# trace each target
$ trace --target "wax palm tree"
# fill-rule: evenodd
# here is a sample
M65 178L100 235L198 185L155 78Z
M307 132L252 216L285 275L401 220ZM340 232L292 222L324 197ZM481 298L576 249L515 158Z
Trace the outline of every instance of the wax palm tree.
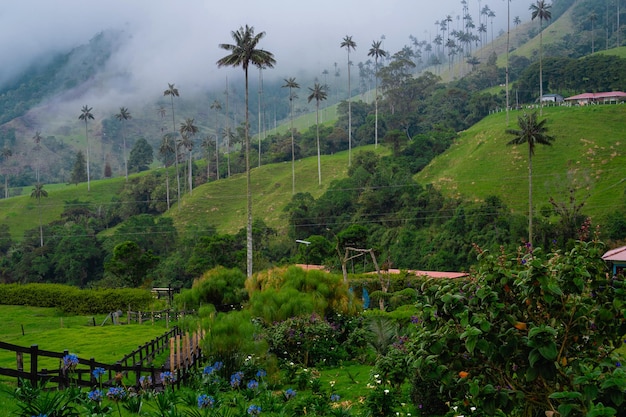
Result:
M531 16L532 20L539 18L540 24L540 51L539 55L540 67L540 94L539 98L540 104L540 115L542 115L543 107L543 91L542 68L542 43L543 21L551 19L551 13L550 9L553 5L545 3L545 0L537 0L535 4L531 4L530 9L532 12Z
M327 95L326 86L315 83L313 88L309 87L310 94L308 97L308 102L311 102L314 98L316 101L316 127L317 149L318 175L319 186L321 184L321 153L320 149L319 128L319 106L320 102L327 99Z
M352 36L345 36L343 40L340 45L341 48L346 48L347 52L348 60L348 124L349 154L348 152L349 160L349 165L351 165L352 134L351 113L351 81L350 68L351 64L350 59L350 51L355 49L357 45L352 39Z
M219 47L229 52L229 55L222 58L217 61L218 67L228 66L237 67L242 66L245 77L245 149L246 171L247 201L247 276L251 278L253 270L252 225L252 202L250 178L250 161L249 118L249 98L248 75L249 64L252 64L259 68L272 68L276 62L272 53L262 49L256 49L260 41L265 35L265 32L261 32L256 35L253 27L247 25L238 30L230 32L235 44L220 44Z
M176 128L174 106L174 97L179 97L179 91L172 82L172 84L168 83L168 89L164 90L163 95L165 96L169 96L171 100L172 118L172 124L174 139L176 136ZM177 201L178 209L180 209L180 182L178 164L179 159L177 147L175 145L174 150L175 155L174 162L176 174L177 186Z
M184 122L180 124L181 144L188 152L188 182L190 194L192 194L193 185L192 166L192 152L194 143L192 139L198 131L198 127L194 123L194 118L186 118Z
M596 13L592 12L589 17L589 19L591 23L592 46L592 53L595 53L595 22L597 21L598 17Z
M518 117L518 121L519 129L507 129L506 133L516 136L506 144L509 145L518 145L527 144L529 153L528 157L529 193L529 218L528 243L532 245L533 222L532 221L533 216L532 193L532 159L536 145L550 145L555 138L547 134L546 119L538 120L536 112L528 114L524 114Z
M169 175L169 167L171 164L170 157L176 153L175 137L170 133L166 133L163 137L162 141L159 147L159 153L163 159L166 171L166 197L168 211L170 208L170 198Z
M219 180L220 176L219 171L219 121L218 117L220 112L222 108L221 104L217 99L211 104L210 108L215 111L215 134L216 168L216 180ZM208 175L207 178L208 180Z
M222 135L226 140L226 145L227 167L227 177L229 178L231 174L231 170L230 155L231 145L235 139L235 134L233 130L230 126L228 126L222 129Z
M509 124L509 114L510 104L509 81L509 60L510 38L510 0L505 0L507 3L507 32L506 55L505 80L506 98L506 121L507 127Z
M85 123L86 147L86 161L87 175L88 191L90 191L90 155L89 148L88 125L88 121L95 119L91 112L92 108L86 105L81 109L81 113L79 116L79 120L83 120Z
M295 194L295 148L294 139L293 116L293 101L297 96L293 91L293 89L299 89L300 85L296 81L295 77L291 77L287 79L284 79L285 83L282 87L285 88L289 88L290 115L291 146L292 162L292 194Z
M374 57L375 61L375 72L374 76L375 80L375 148L378 144L378 59L381 57L386 57L387 53L381 47L382 41L373 41L372 45L367 55Z
M132 117L127 107L120 107L120 111L114 116L119 122L125 122L132 118ZM126 152L126 145L125 134L124 123L122 125L123 151L123 157L125 169L125 178L128 182L128 168Z
M210 168L210 157L211 157L210 153L213 146L214 145L212 137L210 135L206 135L203 139L201 143L201 146L204 151L206 157L207 165L207 169L206 174L207 182L209 182L211 169Z
M513 21L516 27L520 24L521 24L521 20L519 16L515 16L515 19L514 17Z
M37 152L36 163L36 179L38 183L40 180L40 162L39 158L40 154L42 137L40 132L36 130L35 134L32 139L34 140L35 146L33 149Z
M44 185L38 182L37 183L31 193L31 198L36 198L38 205L39 222L40 236L40 245L42 248L44 244L43 237L42 221L41 212L41 197L48 197L48 194L46 190L44 190Z

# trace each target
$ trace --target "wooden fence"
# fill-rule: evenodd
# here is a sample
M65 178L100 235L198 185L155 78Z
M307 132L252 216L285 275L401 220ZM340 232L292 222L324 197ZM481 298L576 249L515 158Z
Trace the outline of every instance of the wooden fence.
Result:
M155 389L162 389L164 385L162 373L169 372L175 377L175 386L180 388L180 383L188 378L190 370L198 365L201 354L199 343L203 335L201 331L191 334L182 332L180 328L176 327L157 338L139 347L113 364L109 364L98 362L93 358L87 359L77 358L78 364L69 370L63 367L63 358L67 356L69 351L55 352L38 349L38 345L26 347L0 342L0 349L16 352L16 369L6 368L0 368L0 375L6 376L17 379L18 383L22 380L28 380L34 387L45 382L55 384L61 389L71 385L86 387L92 387L100 385L111 386L120 384L124 379L134 381L133 386L139 388L143 380L145 389L146 381L150 381L149 385ZM160 367L155 367L152 362L156 356L161 354L169 349L169 357L168 362ZM58 367L54 369L41 368L42 358L51 358L58 359ZM97 368L104 368L104 374L99 381L94 378L93 371Z

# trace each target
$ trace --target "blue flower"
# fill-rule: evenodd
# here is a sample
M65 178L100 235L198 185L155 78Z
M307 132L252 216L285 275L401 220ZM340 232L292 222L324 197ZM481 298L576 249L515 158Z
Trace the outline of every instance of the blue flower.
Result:
M165 371L160 374L160 377L162 381L165 385L174 383L176 380L176 376L169 371Z
M259 415L261 411L261 407L253 404L254 405L250 405L247 410L247 413L252 416L257 416Z
M106 397L113 401L119 401L123 400L126 396L126 392L123 387L111 387L107 392Z
M330 397L331 402L335 402L339 401L341 397L337 394L332 394Z
M621 365L622 367L621 362L618 361L616 364L616 367L621 367Z
M98 379L105 374L106 370L105 369L100 367L96 367L92 372L92 377L93 375L94 379Z
M223 367L223 362L218 361L214 363L213 367L215 371L220 371Z
M288 400L289 400L295 397L297 393L296 391L290 388L284 392L285 399Z
M256 380L252 380L248 382L247 387L248 389L255 390L257 389L259 384L258 383Z
M240 387L242 380L244 376L244 372L239 371L232 375L231 374L230 383L230 384L232 388L236 388Z
M215 370L216 369L212 366L206 366L203 371L203 374L208 376L212 374Z
M103 399L104 395L102 391L98 389L93 390L88 393L88 398L93 401L99 403Z
M141 387L145 389L149 387L152 383L152 379L151 376L141 376L139 380L139 383Z
M199 396L197 400L198 408L202 409L209 408L213 408L215 401L213 397L205 394L203 394Z
M256 375L258 378L262 378L266 376L267 374L265 370L261 369L259 369L256 374Z
M63 362L63 365L65 369L73 369L77 366L79 362L78 357L74 354L67 354L62 358Z

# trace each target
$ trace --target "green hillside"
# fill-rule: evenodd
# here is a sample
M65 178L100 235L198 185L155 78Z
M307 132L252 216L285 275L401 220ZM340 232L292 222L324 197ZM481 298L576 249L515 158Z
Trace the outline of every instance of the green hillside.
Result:
M567 187L573 184L580 189L576 194L578 199L588 196L584 212L595 217L615 208L616 203L622 204L624 192L624 167L626 163L626 105L605 105L582 107L561 107L543 108L549 131L556 139L551 147L537 146L533 160L533 201L537 208L549 204L549 198L553 197L558 201L567 201ZM488 117L461 134L459 140L445 153L436 158L430 165L416 176L418 182L423 184L432 183L447 195L470 199L481 199L490 195L499 195L512 210L523 214L527 213L528 195L528 147L505 145L512 137L506 134L506 113L498 113ZM510 127L516 128L518 112L511 112Z
M172 217L179 231L193 233L199 232L210 226L223 233L235 233L245 226L246 187L244 174L238 174L228 178L204 184L194 189L192 194L183 195L179 211L175 203L166 215ZM251 169L254 217L262 218L271 227L281 230L286 226L282 218L283 208L290 200L292 195L292 180L291 161ZM44 189L48 192L48 198L41 198L41 219L44 224L58 220L67 203L78 201L89 204L104 211L113 203L125 184L124 177L110 179L91 181L91 192L87 192L87 183L77 185L55 184L46 185ZM295 192L307 192L316 197L322 194L333 180L345 177L348 164L348 151L321 157L322 186L318 186L317 157L311 157L296 161L295 167L296 185ZM23 191L23 195L0 200L0 223L8 224L13 239L21 240L24 231L38 227L39 221L39 213L36 199L30 197L31 189L26 187ZM374 149L373 145L352 150L356 152ZM140 174L130 175L131 179L139 175L147 175L149 171ZM377 152L386 153L387 149L379 147Z

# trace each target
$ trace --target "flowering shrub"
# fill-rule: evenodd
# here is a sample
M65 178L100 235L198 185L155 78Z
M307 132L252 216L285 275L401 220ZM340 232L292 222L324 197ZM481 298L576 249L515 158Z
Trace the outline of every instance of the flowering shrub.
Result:
M161 380L165 386L170 385L176 382L176 377L173 373L169 371L165 371L165 372L160 373L160 378Z
M236 389L240 387L243 379L244 377L244 373L240 371L239 371L230 376L230 384L233 389Z
M62 359L63 364L63 368L66 370L74 370L79 363L78 357L74 354L69 354L65 355Z
M284 395L285 400L289 400L296 397L297 393L296 391L290 388L286 390L285 391L283 395Z
M110 387L107 392L106 394L107 398L115 402L117 402L121 401L125 398L127 394L124 388L122 387Z
M98 403L101 402L104 396L104 394L101 390L97 389L94 390L89 392L88 395L89 400L93 401Z
M204 394L203 394L199 396L197 400L198 408L201 408L199 409L213 408L214 404L215 404L215 400L212 396Z

